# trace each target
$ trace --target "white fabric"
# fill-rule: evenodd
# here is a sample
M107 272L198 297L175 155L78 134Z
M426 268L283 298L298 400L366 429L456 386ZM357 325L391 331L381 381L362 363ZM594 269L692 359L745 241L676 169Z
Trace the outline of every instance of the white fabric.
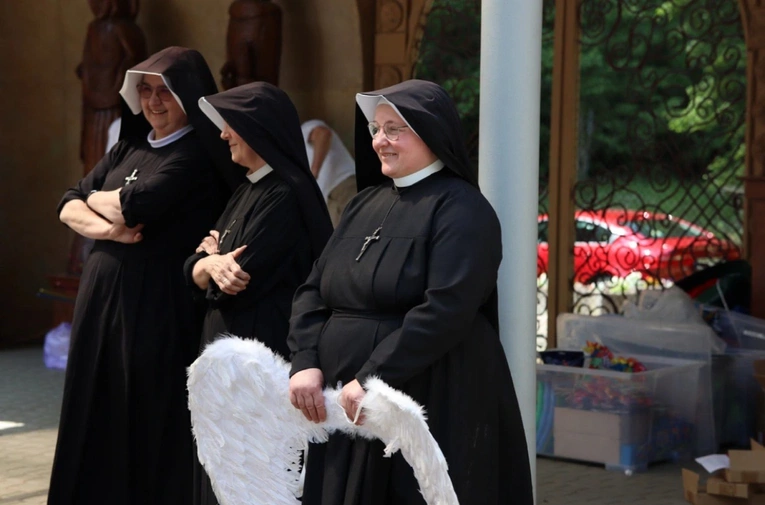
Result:
M386 444L384 455L389 456L399 450L413 469L427 505L459 505L448 473L445 458L428 429L422 408L409 397L375 378L370 378L364 385L367 392L361 404L366 418L364 425L356 426L350 422L337 402L340 390L325 389L326 422L318 424L309 421L289 402L289 365L258 341L233 338L222 338L210 344L188 370L189 407L200 460L210 477L215 494L222 505L297 505L299 453L310 442L325 442L331 432L338 431L370 439L378 438Z
M367 121L372 122L375 120L375 113L377 106L383 104L391 106L397 114L415 134L419 137L417 133L400 112L397 107L384 96L382 95L369 95L361 93L357 93L356 98L357 103L361 109Z
M399 178L392 178L396 187L407 187L415 184L423 180L429 176L442 170L445 164L440 160L436 160L436 161L424 168L410 175Z
M336 188L339 184L351 176L355 174L355 164L351 155L336 132L323 121L317 119L313 119L302 123L301 128L309 162L309 166L311 166L314 158L314 147L309 142L309 137L314 128L321 126L328 128L331 133L331 143L327 154L321 166L317 179L317 183L326 202L332 190Z
M188 133L193 130L193 125L187 125L165 137L159 140L154 140L155 136L155 131L151 130L148 135L147 139L152 148L158 148L166 146L176 141L181 138Z
M256 171L246 176L249 181L254 184L273 171L272 167L267 164L262 167Z
M224 119L222 117L216 109L207 101L205 97L202 97L197 101L201 111L217 126L219 130L223 131L225 123Z
M121 117L118 117L111 123L108 129L106 149L105 151L107 154L118 141L121 127Z
M126 73L122 88L120 90L120 94L126 102L135 116L141 112L141 108L140 97L136 87L142 80L144 75L156 75L161 77L165 85L170 91L185 114L186 112L183 103L173 90L165 78L161 73L145 72L129 70Z

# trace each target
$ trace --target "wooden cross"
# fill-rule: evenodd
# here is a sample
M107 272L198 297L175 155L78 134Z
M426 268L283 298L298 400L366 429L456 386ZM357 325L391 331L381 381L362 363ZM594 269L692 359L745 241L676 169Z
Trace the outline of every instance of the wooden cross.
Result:
M377 241L381 238L379 234L382 228L383 227L378 227L371 236L366 236L359 254L355 259L358 262L367 249L373 241Z
M125 178L126 184L125 182L125 186L129 185L132 181L133 182L137 180L136 173L137 175L137 169L134 169L131 175Z

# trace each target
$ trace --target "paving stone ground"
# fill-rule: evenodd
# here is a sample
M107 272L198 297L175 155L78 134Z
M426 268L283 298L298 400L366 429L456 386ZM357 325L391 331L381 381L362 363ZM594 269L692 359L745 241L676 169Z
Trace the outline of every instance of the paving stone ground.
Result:
M5 422L22 423L22 426L0 430L0 505L44 505L54 450L64 378L64 372L45 369L42 360L42 348L34 348L0 351L0 427ZM619 472L605 471L603 467L541 458L537 458L537 505L562 505L575 504L600 505L683 505L679 466L675 464L661 464L653 466L646 472L627 476Z

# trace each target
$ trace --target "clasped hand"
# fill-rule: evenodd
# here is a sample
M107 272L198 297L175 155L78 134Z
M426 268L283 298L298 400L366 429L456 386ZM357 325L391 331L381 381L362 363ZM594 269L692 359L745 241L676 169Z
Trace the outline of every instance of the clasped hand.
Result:
M207 257L208 265L208 270L210 277L218 286L223 293L230 295L235 295L246 288L250 280L250 275L242 269L236 260L246 248L246 244L226 254L214 254Z
M209 255L217 254L219 251L218 247L219 237L219 232L216 230L211 230L209 236L205 237L195 251L196 253L205 252Z

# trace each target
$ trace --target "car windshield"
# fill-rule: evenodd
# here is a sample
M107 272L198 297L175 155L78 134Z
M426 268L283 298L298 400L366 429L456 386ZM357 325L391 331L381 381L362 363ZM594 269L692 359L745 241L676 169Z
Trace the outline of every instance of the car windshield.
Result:
M629 222L628 225L634 232L650 238L685 237L699 237L703 236L703 230L692 224L667 217L663 218L654 218L641 219Z

